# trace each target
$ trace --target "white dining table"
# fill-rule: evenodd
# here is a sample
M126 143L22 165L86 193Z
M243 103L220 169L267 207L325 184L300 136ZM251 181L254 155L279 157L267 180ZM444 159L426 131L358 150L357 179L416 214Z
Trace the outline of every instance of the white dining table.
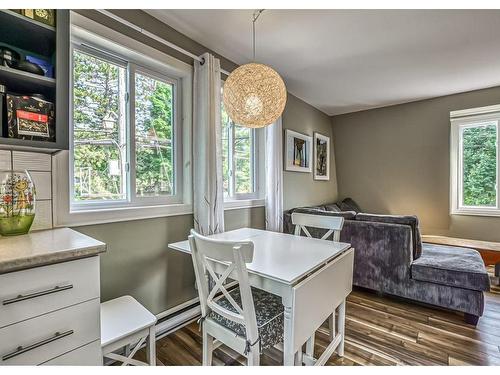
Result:
M324 286L332 290L338 287L334 284L336 275L345 274L350 280L350 285L340 285L343 300L352 289L352 259L347 264L351 264L351 270L339 263L336 269L325 266L340 258L353 257L353 250L350 244L249 228L243 228L209 236L214 239L234 241L252 241L254 245L254 253L252 262L247 264L250 285L281 297L284 308L284 338L283 347L284 365L293 365L295 361L295 355L304 342L300 342L305 333L301 333L302 322L296 321L300 318L304 320L304 312L312 306L298 306L297 288L305 283L310 277L322 283L315 286L318 293L325 293L327 290L319 290L324 282L317 275L324 269L330 269L328 275L332 275L327 281L333 284ZM191 253L188 240L168 244L169 248L189 254ZM226 266L223 262L213 261L214 272L223 273ZM301 299L305 304L307 299L321 305L322 300L312 300L310 296ZM330 300L319 295L320 299L327 301ZM305 314L314 314L313 311ZM343 336L338 339L343 340Z

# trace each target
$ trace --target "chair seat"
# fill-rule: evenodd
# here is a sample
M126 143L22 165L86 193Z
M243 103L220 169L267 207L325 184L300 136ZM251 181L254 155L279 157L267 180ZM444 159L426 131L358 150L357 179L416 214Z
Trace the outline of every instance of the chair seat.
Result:
M423 243L422 254L419 258L412 262L411 269L412 279L466 289L480 291L488 291L490 286L489 277L480 254L476 250L464 248Z
M101 346L104 347L133 334L141 331L155 324L157 320L155 316L145 308L131 296L124 296L105 302L101 304Z
M252 292L260 341L261 349L269 348L283 341L284 324L283 317L284 308L280 297L253 287ZM244 326L234 322L212 311L209 313L208 317L213 320L231 330L241 337L246 338L246 332ZM216 303L226 309L236 312L236 310L225 297L221 297ZM239 288L235 288L229 292L232 298L241 306L241 298Z

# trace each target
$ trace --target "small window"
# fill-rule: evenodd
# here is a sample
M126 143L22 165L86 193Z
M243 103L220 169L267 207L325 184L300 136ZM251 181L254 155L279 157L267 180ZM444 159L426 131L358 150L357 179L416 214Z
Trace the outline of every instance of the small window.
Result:
M500 210L498 196L498 125L500 118L500 113L482 113L474 115L468 112L467 116L452 118L451 182L452 188L452 213L495 215L500 215ZM483 111L485 109L477 109Z
M462 206L467 207L496 207L497 201L497 122L489 122L487 123L470 125L462 128L461 133L462 176Z
M258 198L259 192L257 181L257 167L259 163L259 159L257 153L257 139L259 130L243 127L236 124L230 119L224 108L223 104L221 104L222 147L223 153L223 177L225 198L229 200L242 199L251 199Z
M73 46L73 99L72 160L71 208L76 209L103 208L125 206L161 205L181 202L179 183L182 179L176 165L179 156L177 144L178 134L176 111L178 104L177 91L177 80L150 70L103 50L78 46Z

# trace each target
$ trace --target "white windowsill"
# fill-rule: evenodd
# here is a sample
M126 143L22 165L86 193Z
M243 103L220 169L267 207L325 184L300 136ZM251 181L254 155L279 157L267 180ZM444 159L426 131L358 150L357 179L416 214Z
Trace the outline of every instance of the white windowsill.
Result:
M191 204L170 204L172 205L129 207L121 207L93 209L84 210L82 209L72 211L59 223L54 224L57 227L72 227L101 224L148 219L174 216L189 215L193 215L193 209ZM224 202L224 211L257 207L262 207L266 204L264 199L246 199L244 200L232 200Z
M472 216L493 217L500 217L500 210L496 209L454 209L449 213L452 215Z
M263 207L265 204L265 199L243 199L239 200L225 200L224 203L224 210L232 210L246 208L259 207Z
M164 217L185 215L192 214L192 204L172 204L170 205L132 207L121 207L102 209L95 209L71 211L57 226L73 226L71 227L99 224L139 220Z

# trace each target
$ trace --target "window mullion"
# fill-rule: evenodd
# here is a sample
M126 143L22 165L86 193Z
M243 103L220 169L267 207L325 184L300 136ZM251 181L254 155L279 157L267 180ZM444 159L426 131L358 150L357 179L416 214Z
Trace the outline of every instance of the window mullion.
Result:
M458 179L457 184L457 207L459 208L463 207L463 129L460 125L458 128L458 150L457 161L458 159L457 174Z
M135 202L137 198L136 195L136 157L135 114L135 76L136 68L134 64L129 64L128 71L128 101L127 105L128 111L127 121L128 137L128 171L129 191L128 198L131 202Z
M256 129L251 129L250 133L251 139L251 151L250 160L251 166L250 171L252 174L251 178L252 188L251 194L255 194L257 191L257 182L256 163L257 147L256 136L257 132Z
M498 131L498 121L499 123L498 119L496 122L497 130L497 142L496 146L497 166L497 177L495 183L495 187L497 202L497 210L500 210L500 200L498 196L498 179L500 176L500 154L498 151L498 145L500 144L499 139L500 141L500 135Z
M229 180L229 196L234 199L235 193L235 178L236 173L235 168L235 159L234 155L235 149L235 127L234 123L230 120L229 137L229 159L228 161L230 177Z

